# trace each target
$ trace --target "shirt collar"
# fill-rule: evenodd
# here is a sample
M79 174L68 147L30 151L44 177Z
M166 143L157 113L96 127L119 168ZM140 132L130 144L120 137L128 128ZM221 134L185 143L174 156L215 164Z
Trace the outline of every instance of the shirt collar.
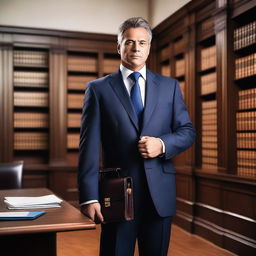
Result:
M129 75L135 71L133 71L127 68L121 64L120 65L120 69L123 79L128 79ZM140 73L144 80L146 80L146 65L144 65L143 68L138 71Z

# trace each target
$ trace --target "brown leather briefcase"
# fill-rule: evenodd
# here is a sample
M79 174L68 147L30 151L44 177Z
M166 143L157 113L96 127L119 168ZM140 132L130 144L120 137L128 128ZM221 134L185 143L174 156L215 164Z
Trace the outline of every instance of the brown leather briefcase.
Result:
M100 182L99 180L101 210L104 218L104 223L111 222L116 222L132 220L134 216L133 202L133 198L132 177L120 177L119 173L120 169L106 169L100 171Z

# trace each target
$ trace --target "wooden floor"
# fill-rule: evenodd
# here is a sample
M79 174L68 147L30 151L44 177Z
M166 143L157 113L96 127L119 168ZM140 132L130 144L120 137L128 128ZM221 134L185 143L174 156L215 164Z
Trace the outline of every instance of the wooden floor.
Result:
M177 226L173 225L172 229L171 244L170 244L168 256L232 256L236 255L222 249L207 241L199 237L186 232ZM97 225L97 229L93 230L70 232L58 233L57 238L57 256L72 256L76 255L81 256L97 256L99 251L98 249L99 241L100 227L101 226ZM137 247L135 255L138 256Z

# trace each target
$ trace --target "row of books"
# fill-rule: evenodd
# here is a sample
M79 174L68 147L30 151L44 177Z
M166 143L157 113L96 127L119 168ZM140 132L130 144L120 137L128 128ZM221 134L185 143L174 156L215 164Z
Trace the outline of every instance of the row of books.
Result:
M103 60L103 70L104 74L109 74L117 71L120 65L120 59L113 59L107 58Z
M205 168L213 167L217 165L218 152L217 147L217 102L216 100L212 100L210 101L203 101L202 104L202 167Z
M237 132L237 148L250 149L256 149L256 133L250 132Z
M70 149L78 149L79 147L80 138L80 134L79 133L75 134L73 133L71 133L67 135L67 148Z
M13 55L14 61L14 66L28 66L43 67L47 67L49 59L48 58L48 52L44 51L40 51L24 50L14 50L14 57Z
M240 131L256 131L256 111L250 111L246 112L237 112L236 115L236 120L237 130Z
M165 65L161 65L161 74L164 76L170 77L171 75L171 68L169 64L163 64Z
M49 103L48 104L49 99L48 92L14 92L14 106L19 106L38 107L48 107Z
M75 109L82 109L83 105L84 94L68 94L68 108L70 109L74 108Z
M214 72L212 73L200 76L201 82L201 95L207 95L205 94L215 93L217 88L217 77L216 72Z
M244 57L238 58L235 61L235 78L238 79L239 79L251 76L256 75L256 53L254 53L250 55Z
M68 78L68 89L73 90L85 90L86 86L87 83L93 80L97 79L97 77L95 76L79 76L69 75Z
M250 150L237 150L237 171L238 175L245 176L256 177L256 151Z
M219 160L215 157L208 157L202 156L202 162L205 167L205 164L209 165L213 165L216 166L218 161Z
M14 127L17 128L47 128L49 125L49 115L46 113L25 112L24 112L15 112L14 115Z
M17 150L44 150L48 149L49 144L48 140L49 141L48 135L47 133L39 132L15 132L14 135L14 149Z
M255 43L256 43L256 21L254 21L250 23L238 28L234 30L234 50L237 50L246 47Z
M213 45L213 46L201 49L201 71L203 71L211 68L216 67L216 45Z
M40 72L22 71L14 71L14 85L16 86L43 87L48 87L49 79L48 72Z
M203 101L202 104L202 108L203 112L205 110L213 110L214 114L217 107L217 101L215 100L211 100L209 101Z
M96 57L90 56L69 56L68 59L68 71L88 72L97 72L98 68L98 62Z
M237 172L238 176L249 177L254 177L255 179L256 175L256 167L253 166L253 167L242 166L238 165L237 168Z
M217 145L217 137L215 136L203 135L202 137L202 141L203 145L205 143L212 143ZM216 120L215 123L216 125Z
M176 77L183 76L185 73L185 60L183 59L179 59L181 60L176 60L175 63L175 75Z
M68 127L71 128L79 128L81 124L81 118L82 114L80 113L68 113Z
M256 108L256 88L252 88L250 89L244 90L240 90L238 93L239 100L238 101L238 109L241 110L252 109Z
M202 149L202 156L212 157L217 158L217 151L213 149Z

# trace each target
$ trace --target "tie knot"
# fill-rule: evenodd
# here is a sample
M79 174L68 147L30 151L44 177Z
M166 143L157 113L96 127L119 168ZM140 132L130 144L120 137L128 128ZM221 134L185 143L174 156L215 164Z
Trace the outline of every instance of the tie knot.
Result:
M137 82L139 78L141 75L139 72L134 72L132 73L131 73L130 77L131 77L133 81Z

